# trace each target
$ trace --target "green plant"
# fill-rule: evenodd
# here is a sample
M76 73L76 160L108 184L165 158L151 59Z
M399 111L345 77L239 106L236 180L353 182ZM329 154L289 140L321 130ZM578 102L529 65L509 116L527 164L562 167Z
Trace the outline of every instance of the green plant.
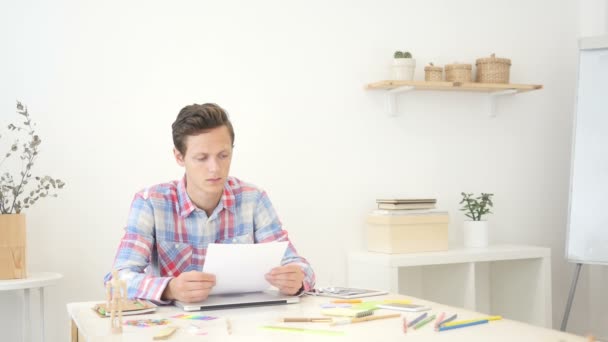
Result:
M481 193L481 196L474 198L472 193L466 193L462 192L461 194L463 198L460 204L464 205L460 210L465 212L465 215L470 218L474 221L480 221L483 215L489 214L493 213L490 210L493 206L492 198L493 194L485 193Z
M412 56L410 52L404 51L406 52L399 51L395 51L394 56L394 58L412 58Z
M7 127L9 131L26 136L26 141L20 145L18 137L12 143L4 157L0 162L0 171L7 160L13 155L18 155L21 162L16 168L15 178L11 172L3 172L0 176L0 214L6 214L19 213L25 208L29 208L40 199L48 196L57 197L53 190L60 189L66 184L63 181L46 176L41 177L35 176L34 181L30 183L32 176L31 170L38 155L41 142L39 136L35 134L34 125L27 109L23 104L17 101L16 110L17 114L22 116L23 121L20 125L10 124ZM31 189L26 192L26 188Z

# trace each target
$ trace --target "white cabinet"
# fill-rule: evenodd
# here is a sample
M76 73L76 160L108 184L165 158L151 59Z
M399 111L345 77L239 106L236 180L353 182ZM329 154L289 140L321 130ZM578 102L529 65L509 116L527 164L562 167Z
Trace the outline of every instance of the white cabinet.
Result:
M447 251L405 254L387 254L368 252L354 252L348 254L348 286L383 290L433 301L494 315L501 315L507 318L549 328L552 326L550 249L545 247L497 245L485 248L451 249Z
M23 300L22 341L31 341L31 334L38 329L41 341L45 342L45 320L44 322L45 305L44 288L56 284L64 275L52 272L30 272L26 278L16 279L0 280L0 291L14 291L23 290ZM30 318L30 289L39 289L39 326ZM6 334L3 330L2 334Z

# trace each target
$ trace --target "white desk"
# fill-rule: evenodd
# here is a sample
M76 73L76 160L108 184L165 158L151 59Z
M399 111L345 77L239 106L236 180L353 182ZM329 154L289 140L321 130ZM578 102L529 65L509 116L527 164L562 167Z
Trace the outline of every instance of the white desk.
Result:
M58 273L46 272L30 272L27 278L6 280L0 280L0 291L8 291L23 290L24 292L23 308L22 337L22 341L30 341L31 337L27 326L30 321L31 330L34 330L34 323L30 317L30 289L39 289L40 305L39 303L40 317L40 334L42 342L45 338L44 311L44 287L56 284L58 280L62 278L62 275Z
M494 314L544 327L551 328L552 324L550 249L542 247L497 245L485 248L451 249L447 251L404 254L388 254L368 252L357 252L348 254L348 286L386 290L392 293L406 294L479 312Z
M125 319L170 318L171 324L181 327L169 338L169 342L196 341L353 341L369 342L374 341L433 341L500 342L555 341L566 342L587 341L582 337L506 319L487 324L447 331L435 332L431 323L418 330L410 329L404 337L401 318L394 318L332 327L325 323L278 323L278 317L320 317L320 304L329 303L330 298L322 297L303 297L301 303L297 304L209 311L198 313L220 317L212 321L197 321L177 319L169 317L184 312L173 306L162 307L154 314L122 317ZM97 302L69 303L67 309L73 323L72 342L95 342L122 341L135 342L144 341L149 342L163 326L145 327L124 326L123 334L111 335L109 319L97 316L91 308ZM470 311L399 295L369 297L364 300L395 299L411 299L416 303L431 305L430 314L444 312L452 314L457 312L459 320L479 318L484 315ZM270 331L259 328L265 325L270 325L329 330L345 333L341 336L327 336L298 332ZM192 322L210 333L204 336L196 336L189 332L187 328ZM225 318L231 321L232 334L228 335L225 329ZM419 313L402 313L409 321L416 317ZM375 314L395 313L397 311L379 310Z

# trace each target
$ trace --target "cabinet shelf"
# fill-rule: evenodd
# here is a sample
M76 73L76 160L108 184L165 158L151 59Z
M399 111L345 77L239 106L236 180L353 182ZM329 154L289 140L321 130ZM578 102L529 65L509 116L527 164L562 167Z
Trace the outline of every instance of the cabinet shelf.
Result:
M499 96L509 95L542 89L543 85L525 84L509 84L487 83L465 82L455 82L441 81L437 82L417 81L385 80L372 83L366 85L366 90L383 90L387 91L387 111L394 116L397 112L396 105L396 94L416 90L439 91L461 91L483 93L487 94L490 103L490 116L495 116L495 99Z
M507 318L549 328L552 326L551 278L551 250L545 247L506 245L494 245L483 248L465 248L442 251L401 254L388 254L372 252L349 252L347 259L347 287L383 290L472 310L492 315L502 315Z

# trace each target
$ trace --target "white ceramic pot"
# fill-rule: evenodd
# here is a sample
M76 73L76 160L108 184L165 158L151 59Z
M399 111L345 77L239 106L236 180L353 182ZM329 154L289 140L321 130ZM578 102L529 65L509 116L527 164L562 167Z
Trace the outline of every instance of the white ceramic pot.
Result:
M393 80L413 80L416 62L414 58L394 58L392 67L391 71L392 71L391 75Z
M464 232L464 248L475 248L484 247L488 246L488 221L464 221L463 234Z

